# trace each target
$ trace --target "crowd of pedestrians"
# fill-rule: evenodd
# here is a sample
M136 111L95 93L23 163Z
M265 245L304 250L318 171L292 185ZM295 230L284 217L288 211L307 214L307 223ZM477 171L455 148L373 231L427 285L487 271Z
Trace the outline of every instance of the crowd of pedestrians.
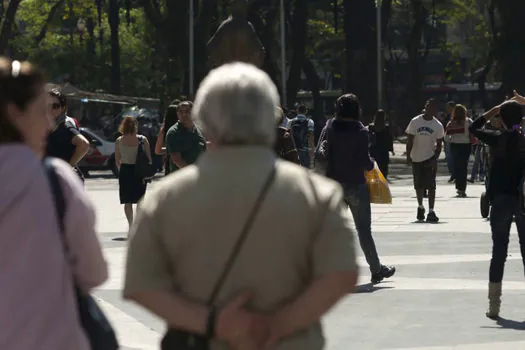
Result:
M292 118L287 118L281 108L277 89L267 74L252 65L234 62L212 70L202 83L193 102L183 98L170 104L153 151L165 158L167 176L146 192L149 177L140 175L139 153L144 152L150 166L153 162L148 139L139 134L135 118L124 117L115 146L119 180L119 194L130 228L123 297L139 304L165 321L168 330L162 341L161 349L188 348L192 346L244 350L260 349L319 350L325 346L320 318L341 299L354 291L358 275L354 237L348 211L352 214L360 245L369 267L372 285L394 276L397 268L382 263L373 235L370 195L364 173L378 167L388 178L390 153L394 154L392 134L385 111L378 109L371 124L364 126L358 96L344 93L335 103L335 115L325 123L316 144L315 127L304 105L298 105ZM29 63L0 58L0 235L0 345L0 349L85 350L97 348L92 344L106 342L106 349L117 349L116 341L101 311L93 315L97 303L88 297L90 290L104 282L109 272L95 232L95 212L74 169L90 147L88 142L79 132L77 123L67 115L67 101L59 90L46 90L43 72ZM407 126L407 162L411 165L417 200L416 219L433 223L440 221L435 211L437 165L443 146L458 197L465 197L468 178L467 167L473 143L487 146L491 166L483 170L491 205L490 221L493 245L489 276L487 317L499 318L503 277L511 224L515 219L525 266L525 223L523 199L523 176L525 172L525 138L521 129L525 96L516 95L472 121L464 106L448 102L446 120L438 120L438 100L427 101L421 114L413 118ZM477 167L482 168L486 148L475 147ZM471 181L481 176L477 170L471 174ZM428 213L423 203L428 196Z

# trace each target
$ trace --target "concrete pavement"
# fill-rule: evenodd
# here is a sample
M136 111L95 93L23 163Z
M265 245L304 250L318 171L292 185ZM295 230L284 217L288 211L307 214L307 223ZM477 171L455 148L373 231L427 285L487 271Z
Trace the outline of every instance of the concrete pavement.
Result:
M481 185L469 185L467 199L454 198L455 192L453 185L446 184L447 176L440 177L436 211L441 220L439 224L415 224L416 202L409 177L399 176L390 187L394 197L394 205L373 205L373 228L375 240L383 263L397 265L397 274L389 281L373 286L368 283L370 277L364 259L360 256L361 275L356 293L346 298L325 317L324 321L328 350L407 350L480 350L489 349L514 350L525 349L525 287L523 269L514 227L511 240L503 290L502 320L495 322L485 318L486 290L491 244L489 225L479 214L479 196L485 187ZM127 225L122 208L118 202L118 189L115 179L87 179L86 188L96 207L99 220L97 228L110 268L110 279L94 293L116 328L124 349L157 349L164 327L161 321L138 307L121 299L121 291L125 260L126 242L121 240L127 233Z

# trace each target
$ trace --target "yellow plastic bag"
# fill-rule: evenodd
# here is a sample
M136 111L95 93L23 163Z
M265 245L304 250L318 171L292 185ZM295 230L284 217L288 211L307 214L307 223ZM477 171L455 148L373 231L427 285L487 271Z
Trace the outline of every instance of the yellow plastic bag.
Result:
M392 196L390 190L389 185L387 181L379 169L376 162L374 167L371 171L365 172L365 176L370 196L370 202L376 204L392 204Z

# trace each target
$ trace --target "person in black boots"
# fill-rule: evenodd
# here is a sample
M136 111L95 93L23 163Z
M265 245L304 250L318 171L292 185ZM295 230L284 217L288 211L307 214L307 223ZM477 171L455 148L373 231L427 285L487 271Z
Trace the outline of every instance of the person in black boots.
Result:
M371 136L372 143L370 150L371 155L377 163L379 168L384 176L388 179L390 157L389 156L390 151L394 155L395 155L393 147L393 138L389 123L386 120L386 114L384 110L380 109L375 114L373 123L369 124L368 128Z
M345 203L349 206L353 216L361 247L372 274L371 283L379 283L385 278L392 277L396 271L395 267L382 265L379 258L371 229L371 208L370 197L364 173L374 168L374 162L369 153L369 138L368 131L360 121L361 109L358 98L353 94L344 94L336 100L336 116L327 122L321 134L321 140L323 156L327 161L326 176L338 182L343 186Z
M508 250L509 238L511 225L514 217L517 227L522 258L525 266L525 217L523 213L523 198L522 183L525 170L525 138L521 132L520 128L523 112L521 104L525 104L525 98L516 94L515 101L508 101L491 109L473 123L470 128L472 134L490 147L491 156L490 162L487 193L491 202L490 221L493 245L492 250L492 257L490 265L488 293L489 305L486 316L494 320L499 317L502 291L502 282ZM486 122L497 119L502 126L501 130L488 130L484 128Z

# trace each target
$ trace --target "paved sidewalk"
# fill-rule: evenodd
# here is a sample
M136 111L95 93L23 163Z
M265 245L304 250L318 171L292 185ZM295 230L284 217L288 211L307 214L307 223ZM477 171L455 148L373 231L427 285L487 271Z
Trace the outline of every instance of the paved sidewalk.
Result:
M512 235L505 275L502 320L495 322L484 317L486 302L486 290L491 241L488 224L479 214L479 196L484 187L480 185L468 186L469 199L454 198L454 186L444 184L444 178L440 178L436 210L441 219L439 224L415 224L416 200L408 177L393 182L391 189L395 199L393 205L373 205L373 232L383 263L397 265L398 273L390 280L373 287L369 283L369 276L364 259L360 256L361 274L356 293L346 298L325 317L324 321L328 350L486 350L525 350L525 290L524 275L516 235ZM118 240L126 236L127 224L121 207L118 202L118 191L115 180L88 179L86 187L97 208L99 237L104 247L105 256L110 265L110 279L95 293L116 329L124 349L157 349L164 327L161 321L133 304L122 300L121 295L126 249L126 242Z

